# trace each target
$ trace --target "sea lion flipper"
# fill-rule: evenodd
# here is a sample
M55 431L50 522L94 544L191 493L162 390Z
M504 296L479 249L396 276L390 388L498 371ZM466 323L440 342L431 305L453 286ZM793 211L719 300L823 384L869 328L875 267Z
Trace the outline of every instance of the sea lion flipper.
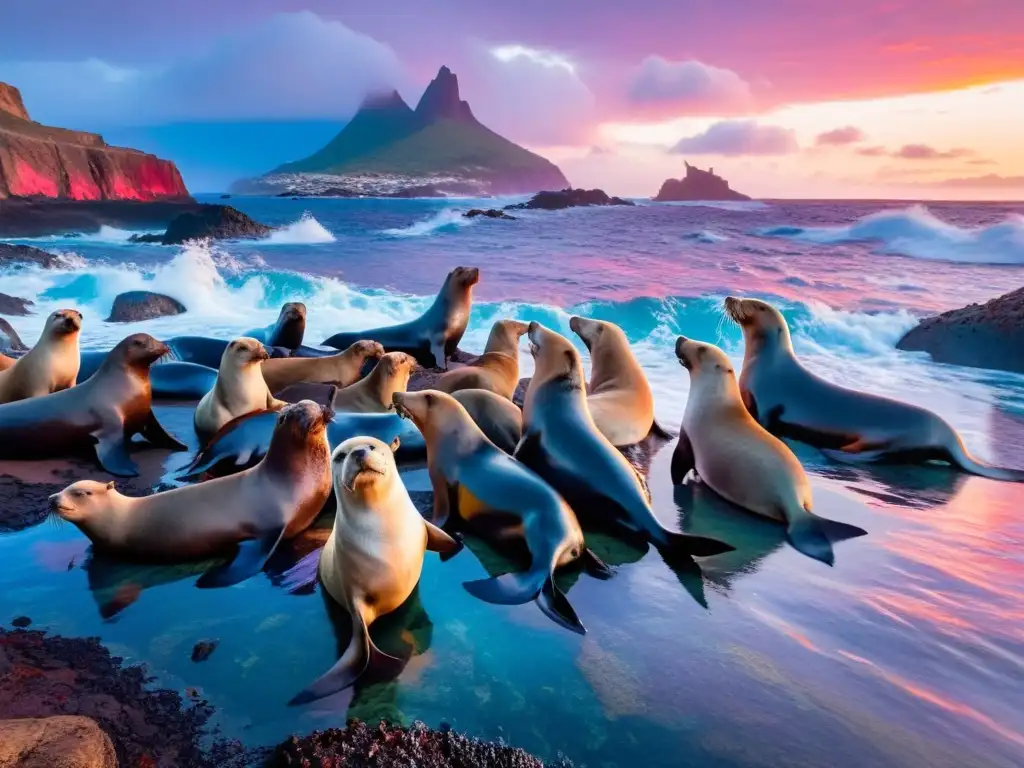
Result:
M437 526L428 521L423 520L427 535L427 550L440 553L442 561L447 561L456 555L465 546L460 538L455 538L447 533Z
M339 660L323 675L299 693L288 702L289 706L302 705L338 692L352 685L366 670L370 662L372 644L370 640L367 627L361 611L361 607L358 603L351 606L349 610L352 620L352 637L348 646Z
M260 572L284 535L284 526L267 533L261 537L240 542L236 556L231 562L212 568L197 580L196 586L200 588L210 588L230 586L241 582Z
M128 455L123 434L118 433L113 435L94 435L96 441L95 450L98 461L104 470L113 475L121 477L135 477L139 474L137 466Z
M553 580L549 578L545 583L536 601L542 612L562 627L578 634L585 635L586 630L563 592L555 585Z
M430 348L431 354L434 358L437 368L447 371L447 358L445 350L445 341L443 338L439 340L436 339L431 341Z
M680 485L691 470L695 470L695 454L691 441L683 428L681 428L677 445L673 453L671 464L671 478L674 485Z
M671 531L666 529L661 532L660 541L655 542L665 559L671 563L680 558L688 559L693 556L706 557L736 550L732 545L715 538Z
M584 548L580 559L587 573L594 578L602 580L610 579L614 573L612 569L605 563L589 548Z
M877 461L884 457L886 453L885 448L856 452L851 452L844 449L837 450L833 449L819 448L820 451L828 458L840 463L848 463L852 464L861 463L869 463Z
M179 441L167 432L159 422L151 411L144 426L141 431L142 436L150 443L156 447L166 448L175 451L184 451L188 450L188 446Z

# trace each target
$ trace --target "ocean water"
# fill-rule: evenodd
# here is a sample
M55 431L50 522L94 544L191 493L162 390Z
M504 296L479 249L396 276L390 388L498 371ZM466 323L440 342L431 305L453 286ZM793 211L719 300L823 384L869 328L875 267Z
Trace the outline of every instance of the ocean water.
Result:
M231 589L202 591L192 585L202 566L142 567L104 561L74 527L43 525L0 537L0 622L25 613L40 627L68 635L96 635L130 662L145 662L161 686L197 688L217 709L221 730L255 745L342 722L348 716L423 721L509 742L549 758L560 752L584 766L1014 766L1024 762L1024 487L959 475L943 467L839 466L808 447L793 444L811 477L817 512L867 529L870 535L838 545L833 569L802 556L786 545L780 527L728 508L703 487L673 488L668 476L672 445L657 454L649 478L656 512L666 524L722 537L738 551L705 561L703 583L681 583L658 556L597 540L595 547L617 570L610 582L580 576L567 593L589 634L581 638L556 627L532 605L505 607L479 603L459 585L483 576L495 557L477 544L446 564L429 554L415 601L374 635L386 649L407 647L414 655L400 678L300 708L288 708L286 700L333 664L338 655L333 616L319 592L291 589L325 530L315 532L275 569ZM789 202L666 205L517 213L518 221L463 219L457 210L508 201L234 199L230 202L261 221L283 227L265 241L172 247L133 245L122 230L28 242L67 254L64 271L17 270L0 273L0 291L35 300L37 313L14 323L27 343L36 338L48 310L71 306L84 312L83 346L108 347L127 333L231 335L273 321L283 301L304 300L309 310L307 340L318 342L333 332L408 320L428 306L448 269L461 264L482 268L464 349L481 350L491 323L502 316L542 322L571 337L567 318L578 313L616 322L624 329L654 388L658 420L674 430L684 411L689 381L671 351L676 334L716 342L740 364L742 336L719 310L728 293L775 300L791 322L796 350L809 368L834 381L928 406L956 426L974 454L1000 464L1024 468L1024 376L943 365L893 347L918 316L990 298L1024 285L1024 205ZM170 294L188 306L187 314L124 327L102 323L117 293L143 288ZM157 416L194 447L189 407L161 404ZM48 482L48 463L2 462L0 472ZM140 454L157 475L187 464L187 454ZM216 638L221 643L207 662L188 660L194 642ZM423 470L404 474L411 490L428 489ZM524 347L522 374L533 369Z

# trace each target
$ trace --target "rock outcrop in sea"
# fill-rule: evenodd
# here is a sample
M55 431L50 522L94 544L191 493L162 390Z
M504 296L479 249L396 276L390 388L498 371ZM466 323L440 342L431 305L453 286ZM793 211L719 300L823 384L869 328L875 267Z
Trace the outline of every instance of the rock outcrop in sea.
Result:
M110 315L105 322L134 322L161 317L177 315L186 312L186 308L182 303L171 297L161 294L141 290L125 292L116 296L111 309Z
M634 206L634 202L617 197L607 195L603 190L597 189L590 190L566 188L558 191L542 191L533 196L529 201L505 206L504 210L522 210L526 209L557 210L573 207L606 206Z
M707 172L685 162L686 176L681 179L667 179L653 200L658 202L677 201L747 201L751 198L730 188L728 181L715 174L712 167Z
M188 240L205 239L253 239L267 236L271 232L272 228L254 220L244 213L230 206L222 205L205 205L196 211L183 213L170 222L165 233L159 234L134 235L129 239L133 242L172 245L182 244Z
M923 319L897 342L897 348L909 351L926 351L936 362L1024 373L1024 287L981 304L974 304Z
M46 269L51 269L61 266L61 261L59 257L46 251L30 246L5 243L0 243L0 268L8 268L12 266L36 266Z
M423 94L414 111L396 91L368 96L350 122L324 147L308 157L281 166L260 178L238 181L231 190L238 193L314 196L330 192L331 196L411 197L415 196L516 194L569 186L567 180L555 164L493 132L477 120L467 102L461 98L457 76L443 65Z
M0 292L0 315L21 316L29 315L29 307L33 305L33 301L19 297L13 296Z

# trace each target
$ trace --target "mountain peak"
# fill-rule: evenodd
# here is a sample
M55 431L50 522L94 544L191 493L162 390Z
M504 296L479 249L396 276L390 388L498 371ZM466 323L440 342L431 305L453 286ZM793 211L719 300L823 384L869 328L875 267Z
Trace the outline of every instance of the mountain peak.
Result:
M5 112L17 118L25 120L30 120L24 105L20 92L16 87L0 82L0 112Z
M359 111L368 110L387 110L412 111L398 92L397 90L392 89L390 92L386 91L371 92L364 98L360 106Z
M428 123L441 119L448 119L466 122L476 122L467 102L460 99L458 80L456 75L446 66L442 65L434 79L429 83L418 104L415 111L418 117Z

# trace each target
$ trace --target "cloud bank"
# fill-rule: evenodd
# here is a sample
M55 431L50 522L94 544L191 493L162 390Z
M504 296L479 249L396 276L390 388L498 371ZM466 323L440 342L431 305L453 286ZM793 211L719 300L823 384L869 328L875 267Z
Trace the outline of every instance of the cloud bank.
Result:
M666 111L673 110L679 113L733 112L749 107L752 101L750 87L742 78L733 71L708 65L696 60L672 61L653 55L647 57L635 71L627 87L627 99L630 105L642 111Z
M690 154L697 155L708 154L730 156L755 155L783 155L799 151L794 131L776 126L762 125L750 120L733 120L715 123L703 132L680 140L669 152L676 154Z
M866 137L864 133L859 128L852 126L846 126L819 134L816 138L816 145L821 146L839 146L846 145L863 141Z

